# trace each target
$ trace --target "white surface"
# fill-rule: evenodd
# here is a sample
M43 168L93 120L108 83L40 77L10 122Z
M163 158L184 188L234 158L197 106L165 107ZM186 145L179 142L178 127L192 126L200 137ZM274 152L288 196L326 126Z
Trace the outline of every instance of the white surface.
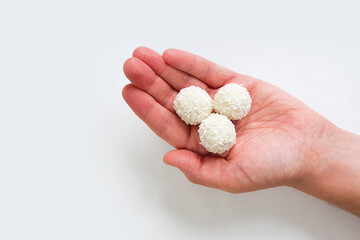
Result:
M359 239L360 231L359 218L295 190L283 187L245 194L234 195L190 184L180 172L161 163L163 154L171 148L156 136L132 113L121 97L121 89L127 82L122 71L122 64L136 46L145 45L160 51L170 47L182 48L196 53L237 71L263 79L288 91L341 127L360 134L359 93L360 37L358 27L360 20L358 1L255 1L163 1L35 1L0 1L0 193L0 239L303 239Z

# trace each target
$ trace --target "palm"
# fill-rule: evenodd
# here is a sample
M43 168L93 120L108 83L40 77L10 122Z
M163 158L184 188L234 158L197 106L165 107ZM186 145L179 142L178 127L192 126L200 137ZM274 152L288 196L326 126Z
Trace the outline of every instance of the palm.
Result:
M324 122L322 118L299 101L286 93L269 84L244 75L238 74L214 64L200 57L178 50L170 50L163 54L164 59L158 54L147 48L138 48L134 53L134 57L129 59L124 65L124 71L132 83L124 88L123 94L126 101L138 116L144 120L155 133L175 147L182 150L172 151L165 155L164 162L177 167L193 182L233 192L249 191L288 183L299 175L313 136L319 133ZM206 89L211 96L215 94L218 88L229 82L241 83L248 89L253 100L253 105L248 115L243 120L234 122L237 132L237 141L233 148L220 156L210 154L199 144L198 126L188 126L175 115L172 105L173 99L179 90L190 85L196 85Z

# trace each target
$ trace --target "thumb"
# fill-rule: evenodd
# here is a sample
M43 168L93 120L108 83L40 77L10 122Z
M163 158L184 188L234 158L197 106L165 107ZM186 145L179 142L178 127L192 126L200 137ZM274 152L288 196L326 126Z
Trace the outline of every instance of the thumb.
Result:
M232 173L234 172L234 165L230 163L223 158L219 158L199 155L198 154L188 150L183 149L181 150L174 150L169 152L165 154L163 159L166 164L176 167L188 178L190 182L214 188L220 189L231 192L238 192L235 188L238 184Z
M164 163L175 167L182 171L189 180L190 181L194 183L198 183L197 179L200 171L201 165L201 156L191 151L187 150L174 150L165 154L163 158Z

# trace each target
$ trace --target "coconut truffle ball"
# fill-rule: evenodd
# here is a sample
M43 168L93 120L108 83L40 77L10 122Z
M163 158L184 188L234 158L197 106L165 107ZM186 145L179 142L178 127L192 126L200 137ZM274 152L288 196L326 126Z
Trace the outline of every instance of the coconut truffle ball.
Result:
M214 108L217 113L221 114L226 116L232 120L239 120L246 116L250 110L252 101L249 93L246 88L239 84L234 83L230 83L220 88L218 92L214 95Z
M214 113L201 122L198 130L200 139L201 140L200 144L204 146L208 151L213 153L220 154L230 149L234 144L236 140L236 132L234 124L229 120L226 116Z
M182 120L188 124L192 125L196 125L200 123L204 119L210 115L213 109L213 101L206 91L199 87L193 86L181 89L174 100L174 108L177 114Z

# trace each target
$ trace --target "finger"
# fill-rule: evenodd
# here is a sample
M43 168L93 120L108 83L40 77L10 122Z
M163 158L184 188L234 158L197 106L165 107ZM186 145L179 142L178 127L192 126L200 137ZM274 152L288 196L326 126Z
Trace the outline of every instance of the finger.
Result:
M177 93L172 87L157 75L149 66L139 59L133 57L124 62L124 72L127 78L137 87L145 91L151 95L155 100L163 106L170 111L174 112L173 103L174 98L176 97Z
M207 90L208 85L201 81L187 73L186 73L166 64L162 56L158 53L148 48L144 47L140 47L135 49L133 53L133 57L135 57L141 60L145 63L158 75L163 79L170 85L175 89L179 91L183 88L195 85Z
M227 82L236 77L238 74L230 70L216 64L215 64L208 60L199 56L190 53L185 51L174 49L168 49L162 55L166 63L173 67L182 71L188 73L202 81L211 87L216 88L223 86Z
M183 172L186 177L193 183L202 185L223 190L230 192L239 192L238 181L234 177L234 166L223 158L209 157L205 157L188 150L173 150L164 155L164 163L176 167Z
M141 119L160 137L176 148L184 148L187 142L189 130L187 125L179 118L173 113L166 109L162 106L156 101L147 93L139 89L132 84L129 84L123 88L122 94L125 100L137 116Z

